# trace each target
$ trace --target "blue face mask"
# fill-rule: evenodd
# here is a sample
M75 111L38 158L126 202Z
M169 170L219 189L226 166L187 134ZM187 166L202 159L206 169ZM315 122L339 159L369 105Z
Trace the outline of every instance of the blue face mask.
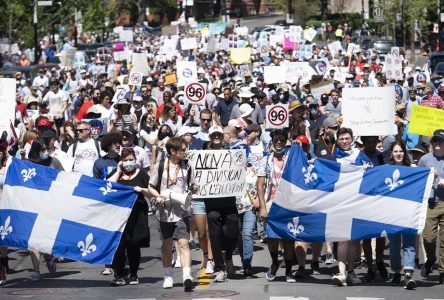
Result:
M125 171L129 172L133 171L136 167L136 162L134 161L126 161L122 163L122 166Z
M48 159L49 155L49 152L47 151L43 151L45 152L40 152L40 153L39 155L41 160L45 160Z

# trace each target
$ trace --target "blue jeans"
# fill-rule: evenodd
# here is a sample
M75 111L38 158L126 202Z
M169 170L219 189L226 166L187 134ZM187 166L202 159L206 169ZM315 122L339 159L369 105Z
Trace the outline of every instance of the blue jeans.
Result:
M388 236L390 243L390 264L392 271L396 273L400 273L402 269L401 264L401 238L402 240L403 251L404 263L404 270L414 270L415 249L416 241L416 235L408 234L395 234L393 235L389 234Z
M253 255L253 232L256 221L256 217L255 213L251 210L239 214L239 226L242 233L242 237L239 241L238 247L242 259L242 263L244 268L251 268L251 264Z

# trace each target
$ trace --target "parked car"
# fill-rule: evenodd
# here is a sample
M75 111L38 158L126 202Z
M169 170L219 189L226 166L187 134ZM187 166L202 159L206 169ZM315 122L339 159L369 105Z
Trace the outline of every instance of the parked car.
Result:
M61 67L57 64L51 63L47 63L43 64L40 64L28 66L26 67L14 66L10 68L4 68L0 69L0 77L13 78L14 78L16 73L20 72L25 74L26 78L32 81L38 74L39 70L44 69L50 69L54 67L59 70L60 68Z
M431 78L440 76L444 76L444 62L440 62L436 64L432 73Z

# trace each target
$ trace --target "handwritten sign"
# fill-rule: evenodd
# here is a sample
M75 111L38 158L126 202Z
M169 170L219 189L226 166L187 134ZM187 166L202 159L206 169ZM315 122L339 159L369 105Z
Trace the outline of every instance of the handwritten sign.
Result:
M243 150L209 150L189 151L188 156L189 163L195 169L195 179L199 189L198 193L192 196L195 199L212 198L216 198L238 196L242 196L242 192L244 187L246 172L246 152Z
M1 106L0 115L0 136L4 130L9 130L11 120L14 120L15 113L16 99L15 95L16 87L16 82L15 78L0 78L0 108Z
M413 105L409 126L409 133L419 134L425 136L432 136L435 130L444 128L444 110L425 106L417 105Z
M343 89L342 111L344 122L343 127L353 128L352 129L355 136L370 136L389 135L397 133L397 129L394 123L395 117L395 86L388 86L386 87L377 87L355 88Z

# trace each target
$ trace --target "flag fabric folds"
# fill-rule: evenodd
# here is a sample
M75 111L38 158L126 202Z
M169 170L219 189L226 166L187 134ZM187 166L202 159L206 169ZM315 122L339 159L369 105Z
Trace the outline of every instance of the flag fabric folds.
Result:
M107 264L111 263L127 221L137 196L132 187L93 178L77 173L64 172L28 162L23 160L14 159L8 169L0 202L0 246L5 246L37 250L44 253L94 264Z
M291 148L286 166L274 201L269 212L268 227L268 236L310 242L341 241L365 239L403 232L417 234L421 233L425 223L428 200L432 186L433 174L429 168L420 168L391 165L378 166L365 170L361 167L350 164L340 164L336 162L323 159L316 159L314 164L309 164L300 146L296 145Z

